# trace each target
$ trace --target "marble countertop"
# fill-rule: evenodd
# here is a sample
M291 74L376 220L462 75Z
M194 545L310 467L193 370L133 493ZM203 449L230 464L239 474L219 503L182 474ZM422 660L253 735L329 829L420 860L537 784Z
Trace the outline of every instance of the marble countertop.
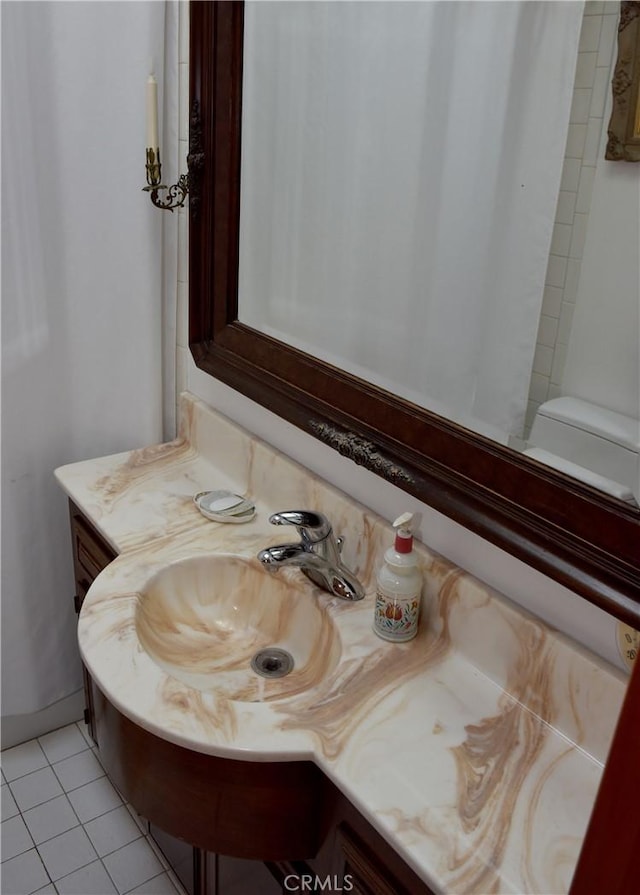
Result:
M404 645L379 640L372 630L375 569L392 537L391 525L187 394L181 397L181 435L171 443L62 467L55 472L60 485L120 555L91 586L78 621L81 656L100 688L121 712L147 730L176 743L208 754L254 760L312 759L435 892L446 893L567 893L624 693L625 679L620 673L422 545L418 545L425 574L424 610L419 637ZM279 574L299 599L314 600L340 639L334 663L314 669L303 686L278 691L277 682L266 681L238 697L188 685L152 659L140 639L143 596L166 566L205 562L214 554L232 556L254 575L262 572L255 558L259 549L288 538L267 522L270 512L295 508L322 511L345 538L344 559L366 586L366 599L351 604L318 590L294 568ZM255 520L242 526L206 521L192 502L195 492L225 487L253 498L258 510Z

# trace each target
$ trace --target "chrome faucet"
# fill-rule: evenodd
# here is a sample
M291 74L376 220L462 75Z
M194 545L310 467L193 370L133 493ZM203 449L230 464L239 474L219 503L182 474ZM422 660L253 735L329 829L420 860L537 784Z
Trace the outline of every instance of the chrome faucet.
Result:
M330 523L322 514L309 511L294 510L275 513L268 520L274 525L294 525L300 536L300 543L278 545L261 550L257 557L269 571L275 571L284 566L291 565L299 567L303 573L319 587L343 599L355 601L364 598L364 589L352 572L342 563L340 555L342 544L342 538L336 540Z

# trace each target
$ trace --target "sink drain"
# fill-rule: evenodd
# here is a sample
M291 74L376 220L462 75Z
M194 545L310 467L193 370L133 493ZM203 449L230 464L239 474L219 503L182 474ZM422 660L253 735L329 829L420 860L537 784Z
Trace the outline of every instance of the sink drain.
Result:
M294 666L294 660L290 653L280 648L273 647L263 649L254 655L251 661L251 666L256 673L267 678L279 678L284 676L290 672Z

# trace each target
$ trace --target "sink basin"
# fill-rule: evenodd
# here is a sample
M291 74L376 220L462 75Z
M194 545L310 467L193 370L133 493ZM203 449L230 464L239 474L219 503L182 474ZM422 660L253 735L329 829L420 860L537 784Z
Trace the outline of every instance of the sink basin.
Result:
M191 557L167 566L152 578L140 594L136 610L136 628L140 643L151 658L167 673L191 687L235 700L259 702L290 697L317 684L336 667L340 654L340 638L332 618L322 607L308 582L293 570L291 575L268 575L257 561L228 555ZM282 678L263 677L252 668L251 662L256 653L268 647L277 647L293 656L293 669Z

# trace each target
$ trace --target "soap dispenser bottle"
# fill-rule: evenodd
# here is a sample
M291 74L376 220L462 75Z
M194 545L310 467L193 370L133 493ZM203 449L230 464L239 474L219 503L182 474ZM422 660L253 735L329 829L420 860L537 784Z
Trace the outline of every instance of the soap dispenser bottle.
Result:
M413 536L412 532L413 514L405 513L394 521L395 537L394 545L386 550L383 562L377 576L377 587L373 629L378 636L389 641L404 642L414 638L417 634L423 584L423 580L416 553L413 549Z

